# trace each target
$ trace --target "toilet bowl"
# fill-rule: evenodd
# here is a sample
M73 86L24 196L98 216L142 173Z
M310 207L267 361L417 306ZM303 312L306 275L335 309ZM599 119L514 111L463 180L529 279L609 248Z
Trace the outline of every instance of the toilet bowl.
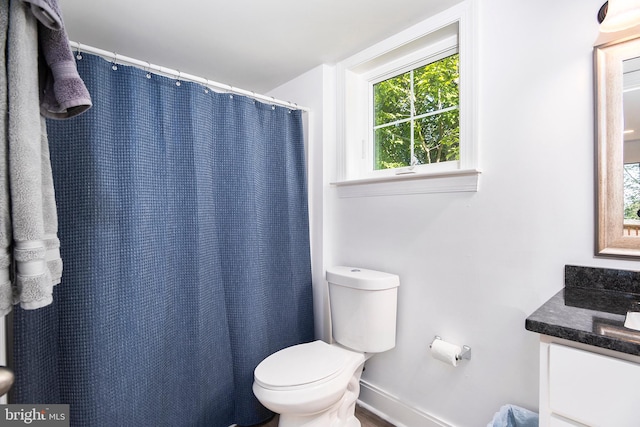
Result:
M343 426L356 427L361 426L350 407L355 405L359 392L359 380L366 357L365 354L345 349L336 344L330 345L322 341L308 343L286 348L266 358L255 370L253 392L261 403L270 410L280 414L279 427Z
M253 391L258 400L267 408L279 414L279 427L360 427L360 423L355 416L355 405L360 389L360 379L365 361L375 353L386 351L395 346L398 276L371 270L347 267L335 267L327 271L332 329L336 343L328 344L323 341L316 341L285 348L267 357L255 368Z

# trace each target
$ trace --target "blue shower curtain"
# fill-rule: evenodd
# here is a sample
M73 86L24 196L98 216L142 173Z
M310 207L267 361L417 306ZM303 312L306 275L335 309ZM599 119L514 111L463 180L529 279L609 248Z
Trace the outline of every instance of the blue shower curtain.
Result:
M199 85L154 75L133 67L119 66L85 53L77 65L94 101L94 108L72 120L47 122L60 225L59 233L64 269L62 283L55 287L53 305L34 311L14 310L13 356L16 379L13 403L69 403L72 426L209 426L252 425L271 416L252 395L253 368L266 356L282 348L313 339L313 325L305 164L301 112L264 104L236 95L215 93Z

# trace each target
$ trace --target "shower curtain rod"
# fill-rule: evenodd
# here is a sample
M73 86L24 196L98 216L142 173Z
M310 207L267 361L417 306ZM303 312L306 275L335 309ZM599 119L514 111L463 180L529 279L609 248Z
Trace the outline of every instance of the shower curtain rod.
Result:
M287 101L280 100L270 96L259 94L254 92L193 75L176 70L132 58L83 44L73 41L69 41L71 47L81 53L83 52L97 55L110 60L115 63L123 65L129 65L141 68L147 71L152 71L182 81L188 81L198 83L214 90L233 93L249 97L269 104L273 104L286 107L291 109L309 112L309 108Z

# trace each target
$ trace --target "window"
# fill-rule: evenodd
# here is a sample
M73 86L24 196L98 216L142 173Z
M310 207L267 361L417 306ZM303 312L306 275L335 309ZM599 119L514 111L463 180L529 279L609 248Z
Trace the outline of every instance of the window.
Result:
M460 157L459 96L459 55L456 53L373 85L373 114L374 170L397 168L450 161L458 161Z
M453 191L477 191L478 181L476 115L475 55L472 12L473 1L466 1L402 32L338 64L338 103L337 140L338 162L337 185L341 194L348 196Z

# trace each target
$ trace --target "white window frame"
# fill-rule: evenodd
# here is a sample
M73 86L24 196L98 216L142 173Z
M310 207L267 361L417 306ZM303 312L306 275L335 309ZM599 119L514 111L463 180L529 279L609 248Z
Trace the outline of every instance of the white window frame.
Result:
M478 168L478 148L476 126L477 106L475 12L475 0L468 0L449 9L375 45L337 64L337 114L337 179L335 183L340 196L345 197L442 192L477 191L480 172ZM459 53L460 81L460 160L393 169L373 170L373 84L442 58L455 52Z

